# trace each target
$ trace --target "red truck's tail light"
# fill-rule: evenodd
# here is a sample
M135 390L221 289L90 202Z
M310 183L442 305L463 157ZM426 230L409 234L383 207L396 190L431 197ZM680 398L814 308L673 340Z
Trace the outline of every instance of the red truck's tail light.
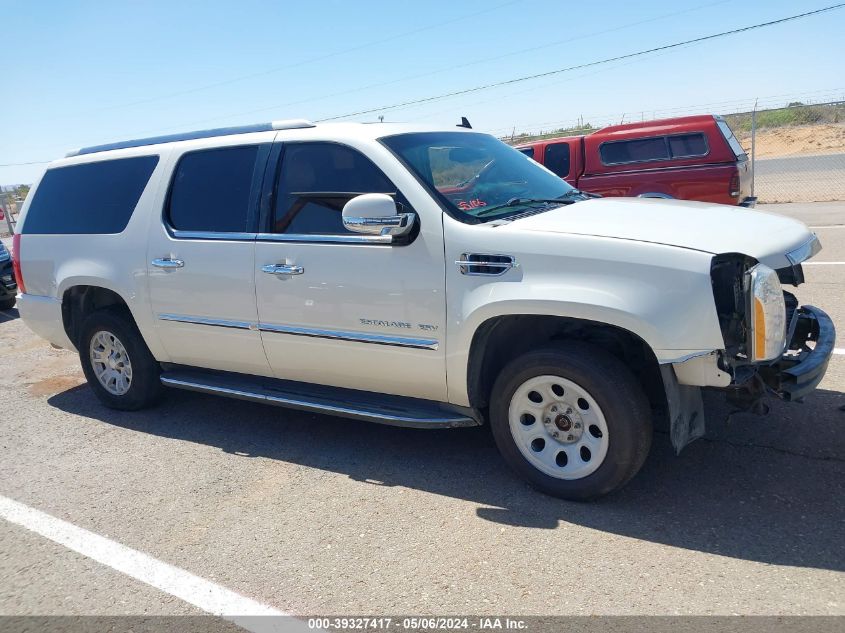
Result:
M740 193L740 183L739 168L734 169L734 170L730 180L729 187L729 195L732 197L739 197Z
M11 253L13 266L13 270L18 288L21 294L26 292L23 278L21 270L20 259L21 237L20 233L14 233L13 238L12 249Z

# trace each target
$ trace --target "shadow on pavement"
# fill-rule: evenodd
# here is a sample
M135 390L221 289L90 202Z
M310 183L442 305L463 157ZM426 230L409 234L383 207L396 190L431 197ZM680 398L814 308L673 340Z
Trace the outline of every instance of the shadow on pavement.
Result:
M13 307L9 309L0 311L0 323L9 321L20 318L20 315L18 309Z
M843 527L845 523L845 463L843 451L845 413L838 411L845 394L820 390L804 405L792 405L791 414L729 421L711 412L718 407L708 400L709 436L692 444L676 458L665 434L656 434L650 456L642 471L624 490L592 503L570 503L538 494L514 477L500 458L487 427L436 431L402 429L281 409L186 392L172 392L164 404L153 410L127 414L103 408L85 385L51 396L49 403L60 410L145 433L213 446L242 459L259 456L338 473L369 485L400 486L478 503L477 514L482 520L537 529L555 529L562 521L628 537L712 554L773 564L845 570ZM755 434L744 428L735 442L732 433L751 424L777 439L807 433L797 453L788 441L769 447L748 445ZM834 430L826 435L806 432L824 418Z

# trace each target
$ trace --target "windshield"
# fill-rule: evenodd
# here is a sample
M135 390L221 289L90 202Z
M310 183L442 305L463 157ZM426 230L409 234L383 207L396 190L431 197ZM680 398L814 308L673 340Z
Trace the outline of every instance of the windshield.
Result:
M487 134L458 132L435 132L402 134L381 139L449 208L453 216L468 222L487 221L524 213L531 208L548 208L560 198L562 203L575 201L570 197L577 191L564 181L519 151Z

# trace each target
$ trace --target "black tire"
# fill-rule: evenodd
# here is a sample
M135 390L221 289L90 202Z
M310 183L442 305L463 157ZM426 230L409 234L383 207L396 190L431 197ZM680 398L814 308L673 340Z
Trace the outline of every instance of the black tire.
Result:
M11 298L0 300L0 310L6 310L10 309L14 307L16 303L16 297L11 297Z
M99 400L107 407L120 410L137 410L149 407L155 404L163 397L164 389L160 381L161 368L150 352L131 316L126 309L111 307L92 312L83 323L79 340L77 345L83 370L89 385ZM122 395L111 394L100 382L93 368L90 353L91 340L98 331L105 331L115 336L124 347L131 363L132 375L128 390Z
M604 495L623 486L638 472L647 457L652 437L652 415L648 400L633 374L623 363L603 349L582 342L575 341L554 345L524 354L506 365L496 379L490 403L490 421L495 441L505 460L513 470L539 491L564 499L584 501ZM596 470L579 479L560 479L546 474L530 463L521 452L511 432L508 416L511 401L518 388L531 378L545 375L558 376L573 382L588 392L604 413L608 434L607 452L604 460Z

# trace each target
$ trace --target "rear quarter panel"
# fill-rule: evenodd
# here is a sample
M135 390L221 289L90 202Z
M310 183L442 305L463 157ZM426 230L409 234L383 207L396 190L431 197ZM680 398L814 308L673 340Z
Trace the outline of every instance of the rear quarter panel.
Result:
M75 286L88 285L105 288L116 293L124 299L154 356L160 358L163 354L156 337L152 335L153 325L149 308L146 259L146 239L151 215L159 208L166 182L167 149L159 153L160 159L125 229L119 234L34 234L26 232L26 214L29 202L37 196L37 185L27 198L27 205L22 214L19 226L21 230L21 270L28 295L48 297L61 301L66 291ZM110 153L109 159L141 154L138 150L122 150ZM50 166L59 166L69 161L58 161Z

